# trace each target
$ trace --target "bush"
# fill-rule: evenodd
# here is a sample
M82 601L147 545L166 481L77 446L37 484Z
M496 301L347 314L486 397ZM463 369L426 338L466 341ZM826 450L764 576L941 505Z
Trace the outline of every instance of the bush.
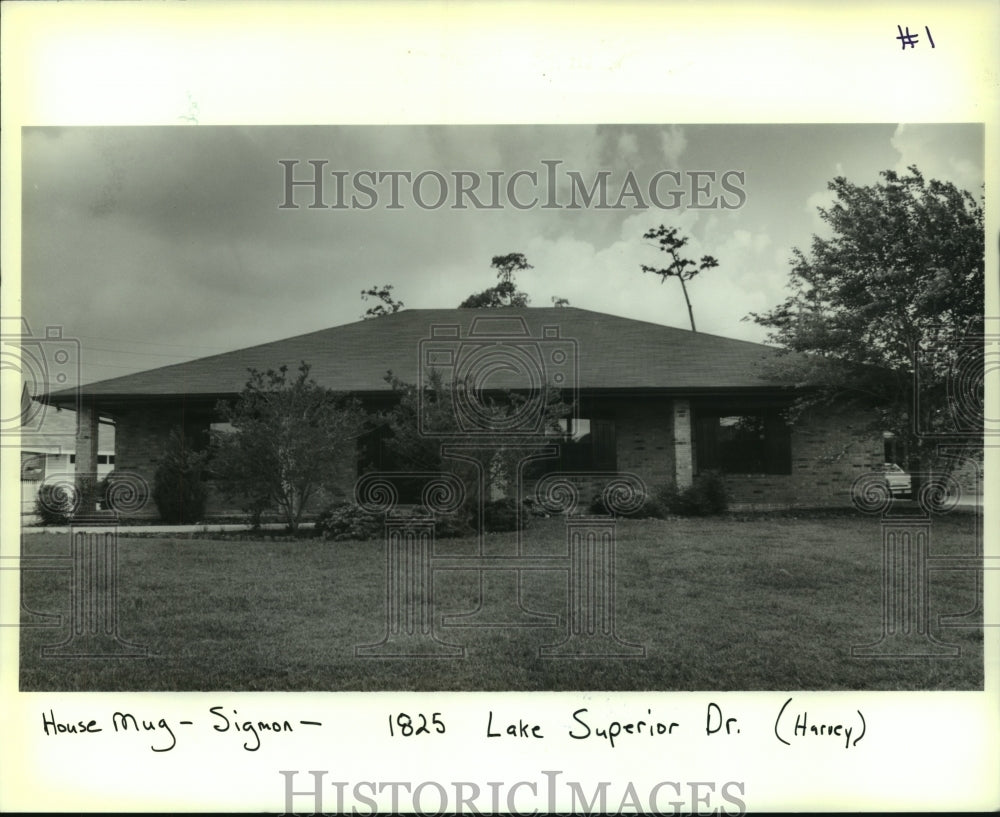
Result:
M264 514L270 509L270 503L267 498L259 497L241 497L242 503L241 509L245 515L245 520L248 526L253 530L260 530Z
M709 471L698 474L691 485L682 491L678 491L673 487L665 489L662 500L672 514L684 516L707 516L725 512L728 506L728 496L722 476L716 472Z
M95 495L97 499L99 509L103 511L112 510L108 501L108 492L111 484L115 477L115 472L112 471L97 482Z
M35 500L34 512L43 525L65 525L71 521L74 511L74 494L67 491L65 486L43 483L40 487Z
M315 524L315 532L325 539L337 541L366 541L382 538L384 530L384 515L369 513L353 502L342 502L331 506L320 513ZM435 536L440 539L466 536L472 534L473 530L465 519L456 514L441 514L436 517ZM413 506L414 513L429 517L432 513L421 506Z
M484 531L489 532L499 532L514 531L518 529L518 501L512 497L505 497L500 499L486 502L484 506ZM520 520L522 529L528 527L531 517L530 509L522 506Z
M339 541L353 540L363 541L380 538L383 532L383 515L369 513L355 503L344 502L332 506L320 513L315 524L315 533L325 539Z
M437 539L454 538L473 535L474 530L468 521L467 517L457 514L438 514L436 518L435 535Z
M605 505L602 494L595 495L590 504L590 510L591 514L608 515L613 515L626 518L640 519L649 518L664 518L669 512L669 508L665 501L663 490L655 494L646 494L643 498L641 504L634 511L612 513Z
M171 431L163 457L154 475L153 498L159 512L161 520L170 523L190 523L200 521L204 514L207 498L207 490L202 478L205 460L204 453L193 451L180 429L176 428Z

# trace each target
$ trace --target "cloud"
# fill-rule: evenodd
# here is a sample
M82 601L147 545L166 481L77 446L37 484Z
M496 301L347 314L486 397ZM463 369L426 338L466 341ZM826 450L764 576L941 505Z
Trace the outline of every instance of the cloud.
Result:
M934 124L900 124L889 141L900 157L894 168L897 172L904 173L910 165L916 165L925 177L951 182L961 189L966 190L978 196L984 180L982 153L982 129L967 127L961 130Z
M574 306L687 329L691 326L683 294L678 281L641 272L640 265L662 266L662 254L640 238L643 232L663 218L662 214L636 213L623 220L620 238L603 248L582 237L570 234L530 240L525 253L536 268L518 278L522 286L531 295L533 305L548 306L552 296L567 297ZM733 220L722 216L705 218L703 212L688 210L671 214L670 226L677 226L689 240L682 254L697 261L704 255L714 255L720 265L699 275L687 285L699 331L760 342L766 332L755 324L741 320L750 311L765 311L781 300L788 264L774 264L771 236L766 233L733 228Z
M181 357L230 349L355 321L364 309L359 291L373 284L391 283L408 308L448 307L496 282L491 256L523 251L535 268L519 278L537 306L548 305L552 296L567 297L577 306L682 327L690 325L679 285L640 272L640 264L661 265L662 255L641 236L663 222L689 236L688 257L714 255L721 265L690 282L699 330L757 341L764 333L740 319L749 311L764 311L783 299L790 248L825 227L816 217L816 205L831 202L829 191L815 192L838 157L878 157L878 167L891 166L886 128L806 132L800 129L634 125L554 126L110 128L25 129L23 136L22 268L24 313L34 326L63 325L68 335L125 338L115 353L84 351L97 379L166 363L169 349ZM604 172L610 200L615 201L628 172L642 185L658 170L746 168L748 199L739 210L555 208L476 210L435 209L309 209L309 191L300 187L301 208L279 209L284 196L282 159L298 159L297 174L307 173L310 159L327 160L327 171L477 171L488 189L487 171L547 173L542 160L558 161L559 201L567 204L569 171L589 187ZM892 135L902 161L936 162L932 175L971 178L982 171L982 130L972 127L909 126Z
M803 209L810 214L812 229L818 236L829 237L832 233L829 223L823 220L819 212L819 208L828 209L837 201L836 193L828 189L815 192L809 195Z
M618 137L617 148L618 152L623 158L630 159L637 155L639 147L638 137L635 133L626 131Z
M662 152L667 168L673 168L678 166L680 157L684 152L687 146L687 140L683 129L677 126L672 126L660 132L660 139Z

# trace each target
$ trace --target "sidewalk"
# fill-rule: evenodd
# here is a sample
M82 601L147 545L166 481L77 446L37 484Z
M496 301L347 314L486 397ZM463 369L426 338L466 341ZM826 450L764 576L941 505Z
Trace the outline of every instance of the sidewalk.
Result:
M251 528L245 524L234 523L226 524L199 523L187 525L151 525L117 524L119 534L126 535L130 533L141 534L202 533L233 532L250 532ZM70 530L69 526L53 526L23 525L22 534L67 534ZM97 531L106 530L109 525L82 525L73 527L77 531ZM260 526L259 530L285 530L287 526L283 523L268 523ZM312 529L314 522L305 522L300 524L300 529Z
M213 523L208 522L188 525L152 525L118 524L119 535L138 534L214 533L225 532L250 532L251 528L247 524L235 523ZM22 534L67 534L70 526L54 526L22 525ZM956 510L967 511L981 510L984 502L984 497L963 496L958 501ZM260 531L274 531L285 530L287 526L283 523L268 523L260 526ZM95 525L81 525L73 528L79 531L99 531L107 528L107 526ZM314 526L314 522L304 522L299 525L301 530L311 530Z

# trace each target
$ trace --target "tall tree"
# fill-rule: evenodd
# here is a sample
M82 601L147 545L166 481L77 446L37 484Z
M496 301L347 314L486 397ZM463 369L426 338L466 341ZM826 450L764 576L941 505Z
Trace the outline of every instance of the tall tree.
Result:
M219 413L233 430L216 434L211 466L233 490L250 502L249 510L258 514L265 507L276 508L291 530L296 530L312 498L322 489L335 489L344 473L353 474L356 460L355 442L364 430L366 418L356 401L336 395L318 384L309 376L310 366L303 361L294 379L287 376L287 367L263 372L251 369L244 389L236 401L219 403Z
M982 203L950 182L926 180L914 165L905 176L887 169L876 184L861 187L839 176L827 185L836 197L833 204L818 211L833 233L830 238L813 237L810 254L794 249L789 285L792 294L770 312L750 315L758 324L771 328L770 340L803 355L783 361L784 372L812 390L804 404L831 401L860 403L873 409L873 426L894 433L911 455L928 465L936 447L923 431L945 431L953 424L954 374L958 369L972 373L971 388L982 387L982 345L966 340L980 330L984 309L984 217ZM978 395L964 395L974 403Z
M704 271L718 266L718 262L714 257L706 255L701 258L700 264L691 259L682 257L679 252L688 242L688 238L680 236L678 228L667 228L664 224L649 230L642 237L648 241L654 241L660 250L667 254L670 259L669 265L663 269L642 264L641 268L644 273L652 273L660 276L661 284L671 277L678 279L681 285L688 311L692 331L697 332L690 298L685 283Z
M527 293L518 290L515 279L515 273L534 268L521 252L492 257L491 267L497 270L498 283L482 292L472 294L460 304L458 308L483 308L524 307L528 305L530 299Z
M367 309L361 317L366 320L396 313L406 306L402 301L397 300L392 297L393 284L384 284L380 286L373 286L366 290L361 291L361 299L366 302L371 298L377 299L377 303Z

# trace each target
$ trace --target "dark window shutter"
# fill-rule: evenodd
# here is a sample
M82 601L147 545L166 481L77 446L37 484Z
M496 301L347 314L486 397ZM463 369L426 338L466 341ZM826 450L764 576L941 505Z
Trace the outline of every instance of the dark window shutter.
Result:
M791 438L790 429L778 412L772 411L767 414L765 420L765 441L767 456L767 473L776 474L791 474Z
M615 425L613 420L603 419L591 419L590 432L593 449L593 467L597 470L605 470L612 471L617 470L617 454Z
M697 465L699 471L715 469L719 467L717 431L719 420L714 416L700 417L696 419L694 430L695 434L695 454Z

